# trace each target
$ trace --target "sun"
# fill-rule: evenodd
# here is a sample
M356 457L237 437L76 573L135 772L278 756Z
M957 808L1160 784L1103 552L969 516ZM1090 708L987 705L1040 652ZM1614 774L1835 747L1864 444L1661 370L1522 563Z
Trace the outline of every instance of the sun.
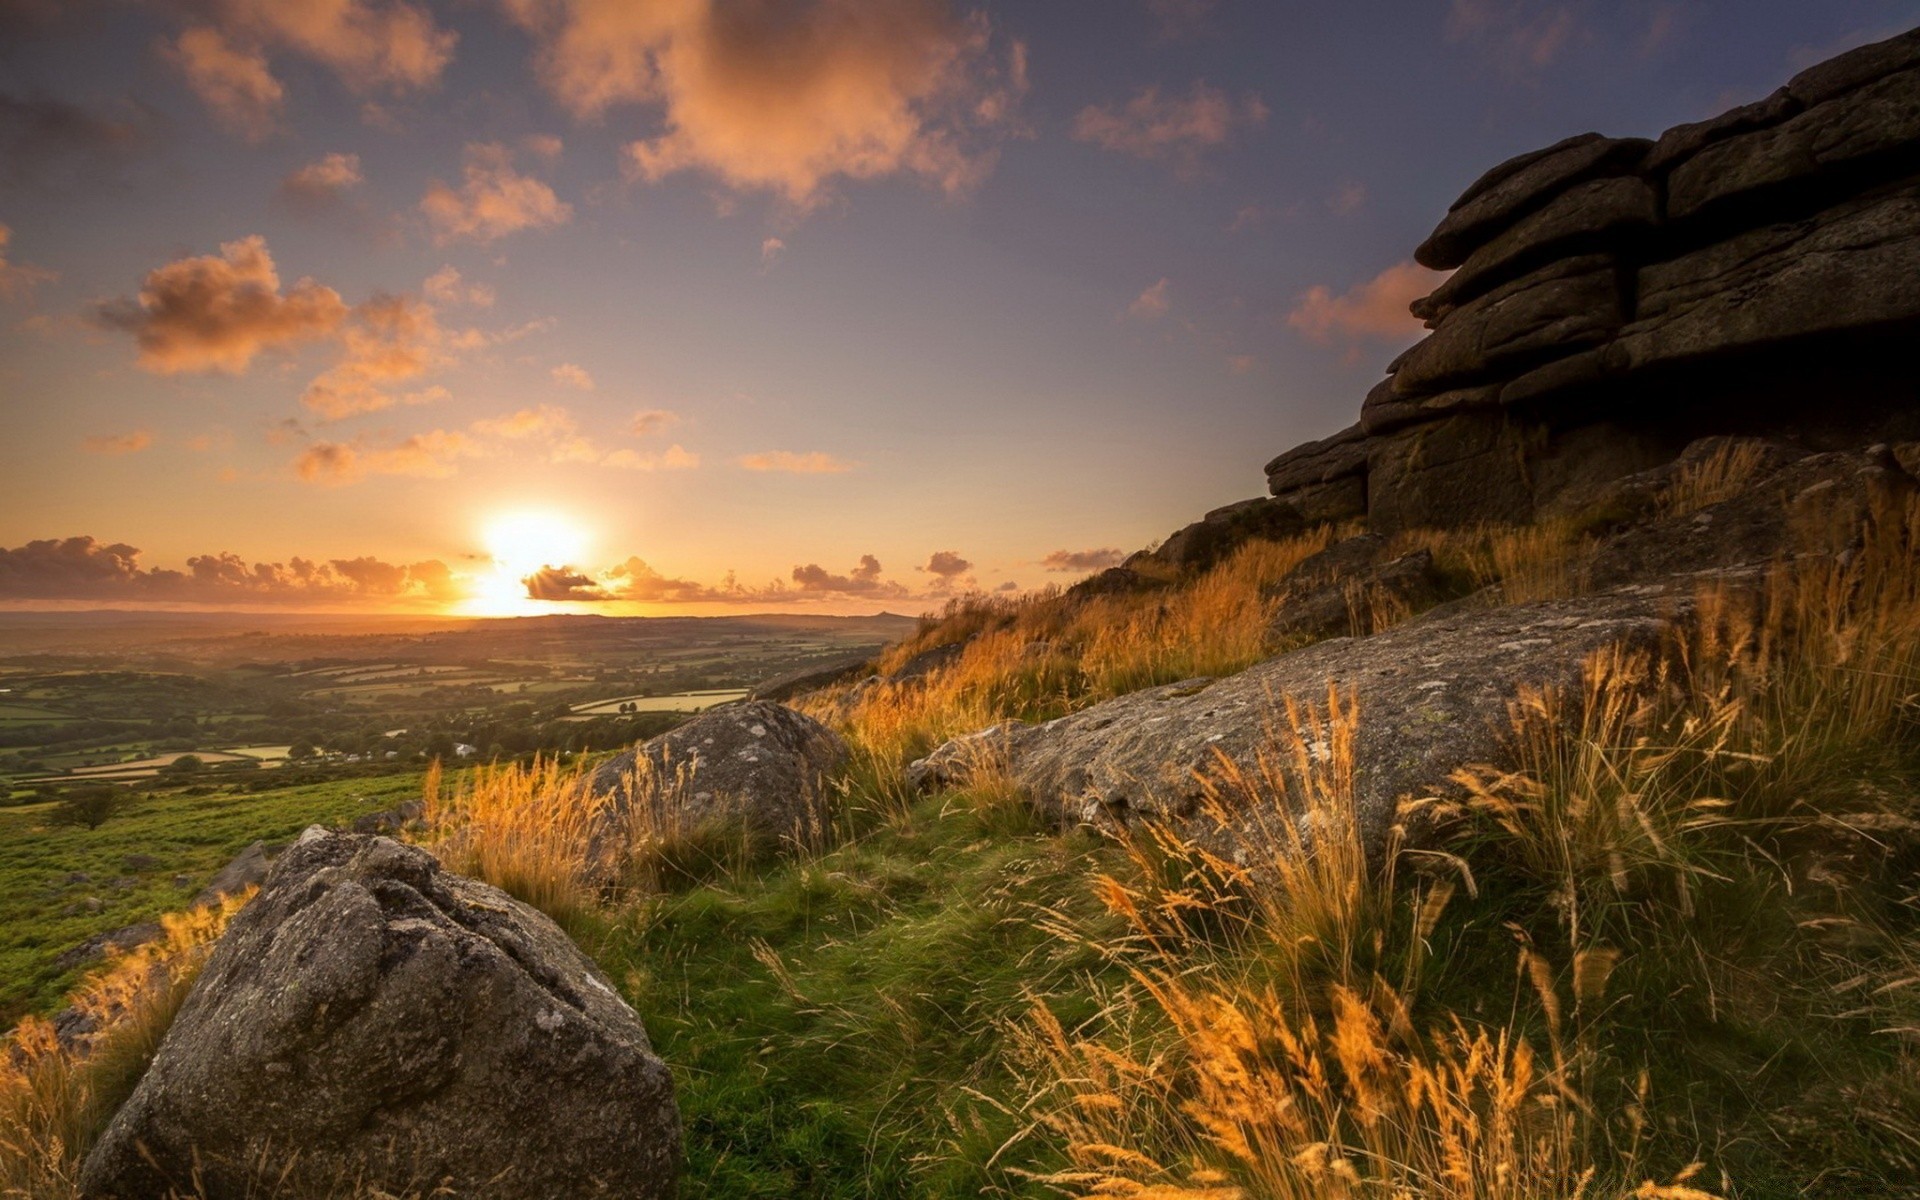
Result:
M521 616L555 612L553 605L528 598L524 579L545 567L575 566L584 560L592 540L581 524L561 513L549 511L521 510L495 515L483 525L480 538L490 560L488 569L476 579L475 596L462 607L475 616Z

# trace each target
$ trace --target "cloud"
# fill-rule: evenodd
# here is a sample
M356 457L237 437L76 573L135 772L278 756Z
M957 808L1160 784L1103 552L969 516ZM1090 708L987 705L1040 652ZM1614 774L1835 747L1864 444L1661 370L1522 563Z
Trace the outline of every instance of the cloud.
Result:
M496 290L490 285L465 282L460 272L450 265L446 265L423 282L423 292L429 299L451 306L491 307L497 299Z
M457 431L433 430L384 446L369 445L363 438L350 442L315 442L300 453L291 464L296 475L304 482L331 486L349 484L373 475L443 478L454 474L456 460L478 454L479 448L469 437Z
M83 188L99 185L102 168L123 158L149 138L152 117L142 109L129 117L110 116L76 104L38 94L20 95L0 91L0 182L8 186L72 187Z
M861 557L858 565L845 575L836 575L813 563L794 567L791 573L792 582L799 591L816 594L827 593L849 596L889 596L902 597L911 594L903 585L882 579L882 565L874 555L866 554Z
M403 0L200 0L183 6L196 21L168 45L168 56L182 69L191 87L222 124L248 140L260 140L276 128L285 98L284 87L273 73L267 52L275 50L321 64L357 93L379 89L400 92L433 86L450 60L458 35L438 27L426 9Z
M348 317L348 308L335 290L303 277L285 294L264 238L254 235L221 245L221 255L180 259L147 273L137 297L109 302L95 312L100 323L135 335L141 367L160 374L213 370L236 374L244 372L259 353L335 335Z
M585 391L593 391L597 387L593 378L584 368L572 363L561 363L550 370L551 377L558 383Z
M1073 551L1063 549L1050 552L1040 561L1046 570L1054 572L1093 572L1119 565L1125 556L1124 552L1116 548L1099 548Z
M760 250L760 255L763 265L769 267L783 257L787 248L785 242L777 237L768 237L763 240Z
M1169 312L1170 304L1167 294L1170 284L1169 279L1164 277L1143 290L1128 306L1126 315L1137 320L1155 320Z
M682 419L679 414L668 410L653 409L641 411L635 414L627 426L628 432L636 437L643 438L655 435L679 423Z
M1329 211L1335 215L1342 216L1350 215L1363 209L1368 199L1368 191L1364 184L1356 181L1346 181L1334 189L1327 199L1326 204Z
M389 387L415 378L451 362L445 348L447 340L432 306L406 296L378 295L352 310L352 319L339 329L344 348L341 360L312 381L301 398L303 404L331 421L400 404L420 404L445 399L449 394L440 386L398 394Z
M136 453L149 447L154 441L154 435L148 430L136 430L122 434L112 434L91 436L83 439L81 448L90 453L109 456L115 456Z
M1363 339L1390 341L1411 339L1423 331L1422 323L1408 311L1409 304L1432 291L1447 274L1428 270L1408 260L1386 269L1372 279L1356 285L1337 297L1327 285L1317 285L1309 290L1286 318L1287 324L1312 341L1325 344L1340 338L1356 344Z
M936 551L931 556L928 563L917 569L933 575L942 580L948 580L964 575L972 569L974 564L953 551Z
M283 179L279 189L279 197L298 211L306 213L317 213L337 208L344 203L345 194L365 182L358 154L334 152L295 170Z
M57 280L57 273L37 266L8 262L7 255L12 236L12 229L4 224L0 224L0 300L12 301L20 299L30 299L33 291L37 286Z
M697 170L740 192L765 191L804 211L822 202L836 179L869 180L905 174L953 194L967 192L994 168L996 140L1017 129L1014 112L1026 88L1025 47L1016 42L996 52L986 16L955 17L944 0L823 0L778 5L770 0L680 0L676 3L622 4L599 0L503 0L508 12L536 37L539 74L556 99L577 117L594 120L620 104L643 104L659 111L661 132L627 145L629 171L652 183L680 171Z
M185 30L167 46L167 57L182 71L191 89L224 128L250 142L262 141L276 131L285 97L283 86L273 74L263 52L234 44L215 28L197 27Z
M1221 90L1197 80L1186 97L1163 96L1156 86L1144 87L1122 106L1086 106L1075 119L1072 132L1074 139L1147 160L1170 161L1185 173L1194 170L1203 151L1225 145L1238 130L1263 124L1270 113L1258 96L1250 93L1237 103Z
M1233 375L1242 377L1251 374L1259 368L1260 360L1257 355L1249 354L1235 354L1228 357L1227 364L1230 371Z
M512 152L501 143L473 143L465 148L464 181L458 191L435 179L429 186L418 205L434 229L435 243L444 244L463 239L486 242L526 229L550 228L568 222L573 214L571 205L559 199L548 184L518 172L512 164Z
M523 409L502 417L476 421L473 427L477 432L513 439L570 434L576 431L577 424L569 412L559 406L542 405Z
M796 453L791 451L777 450L743 455L737 459L738 465L747 470L759 472L780 472L800 474L834 474L852 471L857 464L836 458L823 452Z
M1451 0L1446 23L1446 35L1449 41L1471 44L1490 56L1501 69L1520 74L1536 74L1551 66L1573 40L1583 33L1574 4L1544 2L1540 0Z
M1170 40L1190 36L1204 26L1217 6L1218 0L1144 0L1144 8L1159 24L1160 37Z
M643 453L627 448L614 449L599 461L602 465L625 469L645 471L666 470L689 470L698 468L701 459L698 453L688 451L676 442L657 455Z
M529 599L566 602L626 601L661 604L743 601L754 595L729 582L718 588L687 580L667 577L638 557L630 557L596 577L569 566L547 567L523 579Z
M287 605L393 603L443 604L461 598L463 589L446 564L436 559L397 565L369 557L318 561L295 557L284 562L248 562L230 551L189 557L184 571L140 565L141 550L126 543L102 543L89 536L30 541L16 548L0 547L0 599L277 604Z

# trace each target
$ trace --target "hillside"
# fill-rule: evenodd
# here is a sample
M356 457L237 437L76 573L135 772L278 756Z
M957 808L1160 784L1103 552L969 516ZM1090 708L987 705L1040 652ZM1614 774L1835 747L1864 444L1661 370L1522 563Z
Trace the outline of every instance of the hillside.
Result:
M426 779L384 834L308 827L249 885L193 909L83 983L65 1012L19 1025L0 1071L0 1187L24 1196L1067 1196L1186 1200L1853 1200L1920 1196L1920 406L1906 358L1920 321L1920 29L1808 68L1768 100L1646 140L1579 136L1490 169L1451 209L1418 257L1454 274L1414 307L1432 333L1393 363L1350 429L1272 460L1268 495L1218 510L1071 588L957 600L863 663L796 651L782 679L605 759L519 762ZM468 634L409 634L444 649Z

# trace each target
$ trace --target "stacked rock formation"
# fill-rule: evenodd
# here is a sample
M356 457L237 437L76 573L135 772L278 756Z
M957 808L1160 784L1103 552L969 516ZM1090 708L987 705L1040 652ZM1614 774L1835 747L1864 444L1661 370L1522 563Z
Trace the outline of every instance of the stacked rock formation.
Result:
M1920 29L1810 67L1768 98L1650 140L1585 134L1498 165L1469 187L1414 256L1422 265L1454 272L1412 310L1433 332L1393 362L1350 429L1281 454L1266 467L1271 495L1305 521L1365 517L1373 531L1526 519L1612 479L1661 464L1698 436L1764 433L1823 449L1920 436L1920 381L1910 359L1920 328Z

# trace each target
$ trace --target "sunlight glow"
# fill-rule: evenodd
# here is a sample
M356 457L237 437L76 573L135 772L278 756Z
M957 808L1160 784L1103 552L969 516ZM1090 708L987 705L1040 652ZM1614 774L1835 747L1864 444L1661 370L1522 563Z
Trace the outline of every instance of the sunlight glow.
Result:
M489 568L475 579L473 597L461 607L469 614L490 617L544 615L564 610L528 597L524 579L545 567L574 566L584 560L592 539L577 521L557 512L521 510L495 516L483 526L482 541L491 560Z

